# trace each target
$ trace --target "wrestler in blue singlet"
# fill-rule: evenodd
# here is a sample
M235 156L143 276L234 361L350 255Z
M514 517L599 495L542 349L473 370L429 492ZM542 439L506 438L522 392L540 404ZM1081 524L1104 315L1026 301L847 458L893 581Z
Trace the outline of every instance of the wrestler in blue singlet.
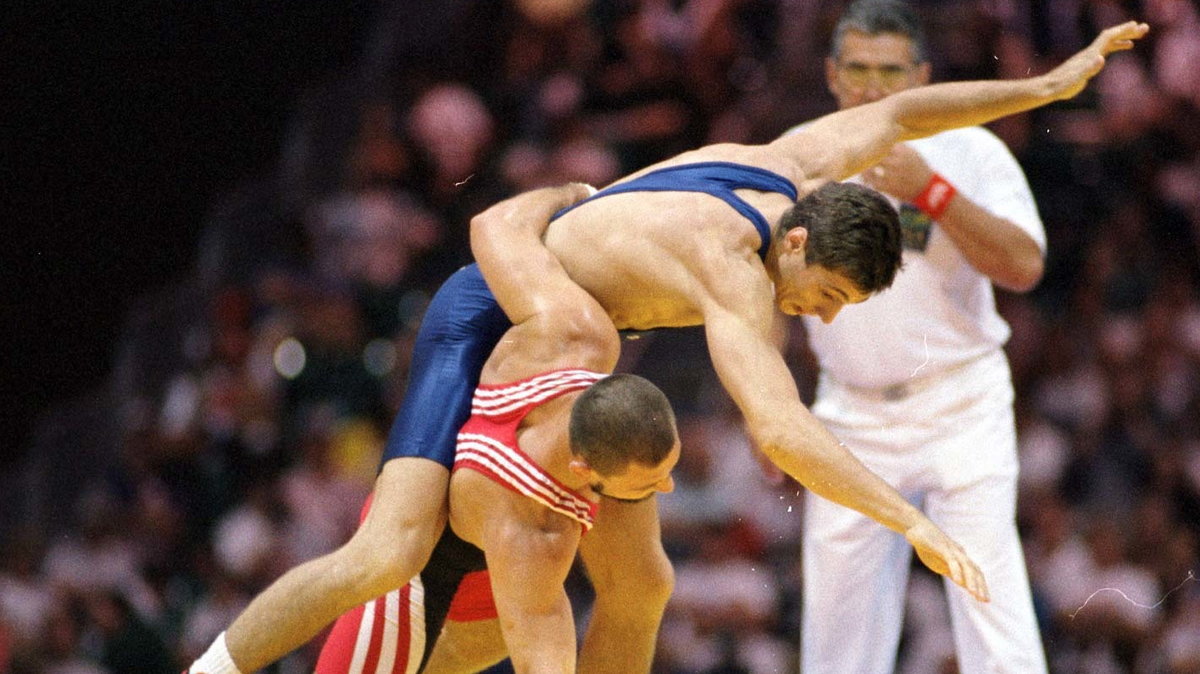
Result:
M470 416L471 401L484 363L510 324L474 263L452 274L435 295L423 319L414 347L408 389L389 435L380 464L396 457L421 457L436 461L449 469L453 465L457 432ZM720 198L753 223L763 239L758 254L764 258L771 240L771 227L762 214L734 193L737 188L784 194L794 201L798 191L788 179L762 168L715 161L669 166L611 186L582 201L556 213L551 221L584 203L613 194L653 191L701 192Z

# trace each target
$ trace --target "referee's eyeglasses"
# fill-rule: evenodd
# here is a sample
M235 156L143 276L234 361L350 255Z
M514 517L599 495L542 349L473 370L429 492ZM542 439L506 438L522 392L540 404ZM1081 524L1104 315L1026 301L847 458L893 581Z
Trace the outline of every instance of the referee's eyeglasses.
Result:
M862 63L853 61L847 62L837 61L836 66L843 81L847 86L860 90L865 89L873 83L882 90L892 92L905 88L909 82L909 77L917 64L902 65L896 64L887 64L879 66L872 66Z

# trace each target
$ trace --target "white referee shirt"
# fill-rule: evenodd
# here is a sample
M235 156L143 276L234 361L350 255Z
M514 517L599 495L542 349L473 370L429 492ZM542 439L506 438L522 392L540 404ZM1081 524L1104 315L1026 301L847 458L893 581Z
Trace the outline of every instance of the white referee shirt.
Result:
M814 317L804 317L809 340L824 372L849 386L878 389L953 368L1003 346L1011 331L995 308L991 281L972 267L947 236L923 214L892 199L892 204L901 210L905 241L904 264L891 287L862 303L844 307L829 326ZM960 194L996 215L1011 220L1028 233L1045 253L1046 236L1024 173L1004 143L989 131L979 126L945 132L909 143L935 171L952 183Z

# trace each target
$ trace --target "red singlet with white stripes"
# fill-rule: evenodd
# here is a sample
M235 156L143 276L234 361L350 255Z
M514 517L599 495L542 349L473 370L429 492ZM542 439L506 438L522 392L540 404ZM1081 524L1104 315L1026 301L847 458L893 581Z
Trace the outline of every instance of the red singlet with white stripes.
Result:
M468 468L482 473L498 483L580 523L586 533L594 522L597 505L552 477L517 446L517 430L521 421L537 406L566 393L585 389L606 376L589 370L558 370L518 382L499 385L482 385L477 388L472 404L472 416L464 425L457 437L457 448L454 469Z

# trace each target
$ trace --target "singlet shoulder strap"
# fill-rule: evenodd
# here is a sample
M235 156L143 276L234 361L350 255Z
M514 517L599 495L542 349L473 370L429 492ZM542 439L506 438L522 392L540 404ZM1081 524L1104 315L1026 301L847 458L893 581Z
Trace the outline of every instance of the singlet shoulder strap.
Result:
M721 161L708 161L664 167L613 185L584 200L557 212L552 220L583 204L602 197L621 193L659 191L677 191L706 193L720 198L754 224L762 240L759 252L760 257L765 257L771 239L771 227L762 214L733 191L739 189L750 189L783 194L795 202L798 192L791 181L771 171L753 166Z
M608 376L601 373L580 369L564 369L545 373L517 382L496 385L482 384L477 388L472 401L472 414L488 417L503 417L519 411L525 412L522 417L535 407L552 399L567 393L586 389Z

